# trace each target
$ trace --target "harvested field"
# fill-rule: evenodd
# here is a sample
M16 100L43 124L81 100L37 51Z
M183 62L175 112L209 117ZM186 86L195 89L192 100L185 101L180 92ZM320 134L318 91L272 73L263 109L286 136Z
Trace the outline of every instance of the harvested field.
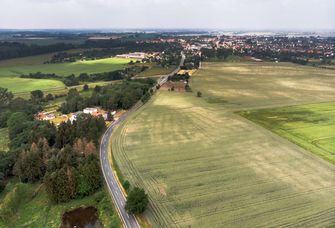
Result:
M237 109L251 109L263 107L285 106L296 104L314 103L335 100L335 71L306 66L302 66L289 63L279 63L279 64L263 62L263 63L244 62L238 63L224 63L215 62L211 63L204 63L203 68L194 74L191 81L191 88L194 90L200 90L208 101L214 103L226 103L226 107Z
M292 225L306 227L317 226L322 227L335 223L335 169L333 165L320 159L309 152L252 123L219 104L209 103L203 98L196 98L194 94L182 93L161 92L118 127L112 139L113 154L122 174L134 185L142 187L149 193L151 205L146 215L154 227L267 227Z

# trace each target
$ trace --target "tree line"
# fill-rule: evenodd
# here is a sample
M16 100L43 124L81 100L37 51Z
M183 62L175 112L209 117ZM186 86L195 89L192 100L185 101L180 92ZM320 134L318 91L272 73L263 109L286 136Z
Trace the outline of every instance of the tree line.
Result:
M82 110L86 107L93 106L100 106L106 110L129 109L139 100L145 101L151 96L152 92L150 89L154 86L156 82L152 79L137 79L135 80L125 80L118 84L114 84L102 87L100 86L96 86L93 91L92 95L88 97L81 96L79 92L75 89L70 89L65 101L58 110L65 114Z
M19 77L23 78L46 79L54 79L62 81L66 86L74 86L79 85L82 83L88 82L105 81L109 81L120 80L133 77L138 74L144 71L149 67L146 66L131 66L133 67L128 67L124 69L109 72L95 73L92 74L82 73L77 77L73 74L72 74L68 76L61 76L57 75L54 73L44 73L38 72L36 73L24 74Z

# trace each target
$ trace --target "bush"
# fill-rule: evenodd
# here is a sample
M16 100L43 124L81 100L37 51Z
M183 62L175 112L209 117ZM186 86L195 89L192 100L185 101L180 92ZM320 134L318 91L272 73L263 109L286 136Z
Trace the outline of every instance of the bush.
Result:
M137 187L136 187L132 190L131 190L127 198L125 209L130 213L136 214L140 214L144 212L145 211L147 207L149 202L148 197L144 190Z

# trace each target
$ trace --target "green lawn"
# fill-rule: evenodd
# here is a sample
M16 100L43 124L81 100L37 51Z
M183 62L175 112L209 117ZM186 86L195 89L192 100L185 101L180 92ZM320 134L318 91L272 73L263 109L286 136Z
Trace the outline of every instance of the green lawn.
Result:
M7 151L8 149L9 138L8 137L8 129L6 128L0 128L0 151Z
M105 191L106 190L102 190L89 197L77 200L73 200L68 203L54 204L49 201L43 186L39 189L39 184L32 185L30 184L23 184L27 191L27 196L19 206L18 204L18 213L11 220L11 224L4 224L0 219L0 227L60 227L61 223L61 218L64 212L72 210L81 207L95 206L99 211L99 217L105 227L121 227L121 222L117 214L112 205L111 200ZM7 192L11 191L18 183L12 180L6 187L5 191L0 196L0 206L1 204L1 200L5 197Z
M294 106L281 108L257 110L253 111L242 112L241 115L251 120L289 140L297 144L330 162L335 164L335 103L322 103L316 104Z

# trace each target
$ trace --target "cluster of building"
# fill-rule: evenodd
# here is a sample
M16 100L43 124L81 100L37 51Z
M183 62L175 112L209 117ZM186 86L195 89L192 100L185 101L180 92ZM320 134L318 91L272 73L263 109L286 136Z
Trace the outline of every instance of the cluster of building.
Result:
M143 59L148 57L147 53L141 52L132 52L134 53L122 54L118 55L115 57L122 58L137 59Z
M69 120L72 122L76 120L77 120L78 116L82 114L89 114L92 116L97 118L102 117L106 120L108 119L108 116L106 111L96 108L86 108L81 111L75 112L76 113L71 113L67 115L61 115L57 116L52 112L40 112L36 115L36 119L45 121L49 121L54 122L57 124L59 124L61 122L66 122ZM111 114L113 117L116 113L116 111L111 112Z
M255 51L266 51L288 53L304 55L314 55L318 57L326 57L328 58L335 57L335 38L330 37L312 36L299 36L299 37L284 35L279 36L275 35L217 35L215 36L200 36L191 38L188 42L181 42L184 48L188 50L199 51L204 48L209 49L225 48L234 50L242 54L249 54Z
M335 39L331 38L323 37L292 37L284 36L280 37L276 36L222 36L214 45L218 48L222 47L225 48L230 48L240 52L245 53L251 51L267 51L287 53L298 54L306 54L315 55L319 57L333 57L335 54Z

